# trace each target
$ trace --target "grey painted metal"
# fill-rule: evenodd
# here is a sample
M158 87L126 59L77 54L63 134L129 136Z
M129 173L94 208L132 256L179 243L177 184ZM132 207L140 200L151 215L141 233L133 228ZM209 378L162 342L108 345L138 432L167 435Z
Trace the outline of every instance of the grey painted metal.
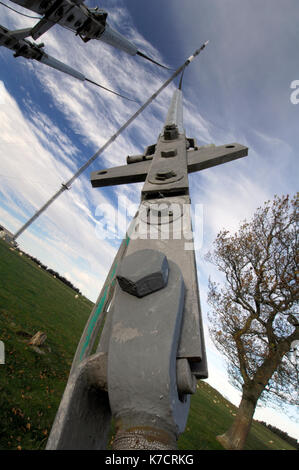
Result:
M150 161L141 161L137 163L104 169L98 170L91 173L91 183L93 187L102 187L114 185L136 183L145 181L148 171L150 167Z
M179 400L176 382L176 355L180 334L180 329L184 305L184 296L185 290L183 278L180 269L172 262L168 260L169 268L168 284L162 289L140 298L123 291L120 287L116 287L111 334L109 343L108 362L108 391L111 410L116 422L117 433L116 442L126 439L126 433L134 433L137 439L140 431L141 436L146 440L144 449L152 448L150 442L153 433L159 436L164 435L165 449L176 448L176 439L185 427L190 403L188 399ZM157 436L156 441L161 447L163 440ZM144 254L144 263L148 262L148 257ZM139 259L138 251L132 255ZM117 444L117 449L122 448Z
M53 424L46 448L48 450L101 450L106 449L111 419L111 414L107 389L107 356L101 353L97 353L81 362L69 379Z
M45 54L41 57L40 62L45 64L55 69L72 76L77 79L82 80L80 81L85 81L85 76L81 73L75 70L69 66L48 55L49 54Z
M143 156L145 155L134 155L132 156L127 156L127 164L136 163L142 162L146 160L147 159ZM151 160L152 158L152 156L148 157L148 160Z
M194 374L192 374L189 361L185 358L176 359L176 367L177 387L179 395L183 396L190 394L194 394L196 391L197 382Z
M175 125L177 127L179 134L184 134L183 121L183 114L182 95L182 91L178 89L176 89L173 95L170 107L169 108L164 127Z
M163 288L167 285L168 275L168 263L165 255L155 250L145 249L135 252L130 256L126 256L118 268L117 279L121 288L126 292L137 297L143 297Z
M199 329L200 343L202 346L202 353L199 361L194 360L190 359L189 365L192 373L195 377L200 379L208 377L208 371L207 356L205 350L205 343L204 336L203 321L201 311L200 299L199 292L197 271L196 267L195 250L193 249L191 250L193 258L192 262L195 268L194 273L194 285L196 286L198 295L197 297L198 305L199 317L198 315ZM181 342L182 348L178 353L179 358L187 355L184 352L184 344L183 337ZM185 341L187 341L187 336L185 336ZM193 234L192 227L191 227L191 231ZM185 348L189 346L187 345Z
M110 146L118 137L144 110L173 80L189 64L205 47L206 42L201 48L197 49L192 56L173 73L170 78L165 81L162 85L140 108L120 127L116 133L112 135L100 149L83 165L76 172L66 183L62 184L62 187L33 215L14 235L14 240L20 236L52 203L58 198L60 194L70 187L77 178Z
M83 74L49 55L43 50L44 44L35 44L25 39L30 31L30 29L24 29L11 31L1 25L0 26L0 46L3 46L14 51L14 57L23 57L27 59L32 59L51 67L82 81L86 81L95 85L107 91L130 101L136 101L129 98L99 84L85 77Z
M15 3L42 15L42 17L34 27L29 29L27 36L31 35L33 39L37 39L55 25L58 24L76 33L85 42L94 39L99 40L119 49L131 55L138 55L164 68L168 68L156 61L137 49L133 43L110 26L107 22L108 13L104 9L94 8L88 8L82 0L11 0Z
M188 195L173 196L142 201L135 219L135 229L132 233L130 243L126 251L126 257L145 248L159 251L165 255L168 259L180 266L186 288L184 311L177 357L186 358L194 363L199 363L196 368L196 377L201 378L207 378L207 370L201 318L201 314L195 263L190 207L190 199Z
M195 150L187 150L187 158L188 174L199 171L224 163L244 157L248 154L248 148L237 143L230 143L222 146L204 147L200 147ZM122 166L98 170L91 173L91 182L93 187L102 187L122 184L126 184L145 181L151 165L152 155L150 160L145 160L143 155L134 157L136 161L138 157L139 161ZM169 145L170 150L173 146Z
M220 146L206 147L200 147L196 150L192 150L188 151L188 172L191 173L209 168L221 164L236 160L237 159L242 158L248 155L248 147L242 145L237 143L231 143L224 145Z
M193 239L190 210L190 196L181 196L168 199L159 199L148 201L143 201L139 208L137 213L130 226L130 241L125 252L127 256L145 247L162 252L171 260L177 263L181 268L186 286L185 303L180 340L176 358L188 358L192 372L196 378L206 378L208 373L204 344L203 328L201 315L195 259L193 247ZM108 345L111 332L111 319L114 302L114 297L111 301L111 309L107 317L97 351L108 353ZM189 250L184 250L186 242ZM184 239L187 234L189 239Z
M5 26L0 25L0 46L5 47L14 51L16 57L20 55L26 58L31 59L40 60L43 54L41 48L43 47L32 43L25 38L28 34L28 29L23 29L19 30L11 31L4 27Z
M198 290L191 224L187 158L187 148L185 135L178 132L178 123L183 130L181 119L182 113L179 108L182 107L181 91L175 91L163 130L159 137L142 192L142 202L136 220L136 226L139 230L141 236L134 237L127 251L127 256L140 250L145 246L149 249L155 249L161 251L171 260L180 266L186 287L186 294L180 339L177 354L177 358L185 358L197 365L194 372L198 378L207 378L207 367ZM165 129L168 133L170 126L173 131L165 137ZM169 231L165 235L165 227ZM189 248L186 251L186 241ZM160 212L160 219L156 216Z
M96 341L100 328L108 323L106 316L114 293L115 287L117 267L125 254L130 238L130 234L135 224L134 217L121 244L115 257L99 295L97 300L95 303L80 339L71 367L70 376L74 373L80 363L90 355ZM98 349L97 352L107 352L107 349ZM110 313L109 311L108 319L110 320Z
M131 55L133 55L137 54L138 50L138 48L131 42L126 39L119 33L106 23L106 26L104 31L100 37L100 40L127 53Z
M58 24L77 33L85 42L91 39L101 40L132 55L137 54L137 48L133 43L109 26L106 20L108 13L101 9L90 9L86 7L82 1L62 0L58 0L43 2L39 0L12 0L14 3L43 15L43 18L36 24L32 30L31 35L33 39L37 39L56 24Z
M165 140L163 133L158 140L155 154L150 166L144 186L142 190L142 197L143 199L155 197L156 194L164 195L172 193L188 194L189 190L188 176L187 157L186 140L184 135L179 134L177 139L171 140ZM172 155L168 157L164 155Z

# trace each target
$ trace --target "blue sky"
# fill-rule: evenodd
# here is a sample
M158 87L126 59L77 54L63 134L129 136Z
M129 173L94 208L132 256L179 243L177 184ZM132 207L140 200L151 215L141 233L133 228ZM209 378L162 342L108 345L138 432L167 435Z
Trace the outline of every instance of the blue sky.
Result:
M219 273L202 259L221 228L236 230L240 221L251 216L256 208L275 194L294 194L298 187L298 128L299 106L291 103L291 83L299 78L298 55L299 26L298 22L299 6L297 0L225 0L154 0L148 2L137 0L108 0L99 2L91 0L86 3L93 7L97 5L107 10L109 23L129 38L145 53L175 68L209 38L209 45L187 70L184 77L184 124L188 137L196 137L199 145L238 142L249 147L249 157L189 176L192 202L203 206L203 237L195 235L200 291L209 363L210 383L237 404L241 396L228 385L224 364L208 336L206 313L209 309L206 302L208 277L221 280ZM72 174L137 110L137 105L75 80L40 64L13 57L9 50L0 48L0 222L14 233ZM125 164L126 155L141 153L147 145L155 143L164 121L174 86L170 85L158 98L74 184L71 190L63 194L18 240L20 247L70 279L90 299L95 300L110 266L120 240L99 240L96 233L101 227L96 208L100 203L115 208L117 201L121 201L121 224L125 224L124 214L128 206L139 202L141 184L102 189L92 189L89 180L90 172L104 167ZM132 57L94 40L86 44L70 32L56 26L42 37L47 52L83 73L89 78L144 102L170 74L136 56ZM287 418L271 408L258 408L254 417L266 420L299 438L298 427ZM22 28L36 23L0 6L1 24L11 29ZM106 212L107 221L112 219L112 209ZM27 12L7 0L7 4Z

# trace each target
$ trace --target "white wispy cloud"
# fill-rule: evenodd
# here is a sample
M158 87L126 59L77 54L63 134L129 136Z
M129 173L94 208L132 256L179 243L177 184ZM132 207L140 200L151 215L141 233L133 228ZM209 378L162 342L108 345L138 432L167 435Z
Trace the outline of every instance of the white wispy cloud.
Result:
M1 94L4 102L0 107L0 119L5 123L0 139L1 167L9 175L13 175L13 178L1 178L1 190L5 204L6 210L2 209L2 222L7 221L7 226L15 231L21 220L24 221L52 195L54 188L58 190L62 175L68 176L71 171L60 156L64 145L68 144L66 138L62 139L62 149L59 144L59 138L51 142L51 152L49 152L47 143L41 135L41 120L33 120L29 123L20 110L17 104L1 83ZM95 235L95 226L96 220L89 208L89 199L88 195L91 191L90 184L85 176L76 182L71 192L61 196L36 223L34 234L30 231L25 232L22 238L21 246L34 254L39 253L41 260L52 267L61 268L60 272L71 271L78 255L83 252L86 260L87 272L99 281L86 284L84 290L86 294L95 298L100 281L103 281L105 272L112 260L114 250L108 241L98 241ZM103 192L99 192L90 198L97 204L109 202ZM55 135L55 125L47 118L46 122L49 127L53 126ZM44 238L37 237L38 230L42 230ZM14 213L19 221L13 220L10 213ZM100 251L101 256L97 256Z

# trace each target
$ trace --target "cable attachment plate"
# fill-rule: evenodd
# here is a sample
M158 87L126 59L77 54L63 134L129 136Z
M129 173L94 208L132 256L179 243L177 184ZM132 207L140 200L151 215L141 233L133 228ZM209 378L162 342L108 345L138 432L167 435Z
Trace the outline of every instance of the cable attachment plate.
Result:
M134 273L131 268L135 266L136 271L135 284L146 279L154 279L153 289L147 289L147 294L140 298L117 285L113 305L113 313L108 352L108 390L110 406L119 432L123 433L135 427L149 428L172 435L174 441L185 428L190 404L189 395L180 400L177 384L176 358L180 336L185 295L185 285L180 268L159 251L147 249L134 252L123 259L119 273L129 281ZM156 291L156 281L159 277L160 288Z

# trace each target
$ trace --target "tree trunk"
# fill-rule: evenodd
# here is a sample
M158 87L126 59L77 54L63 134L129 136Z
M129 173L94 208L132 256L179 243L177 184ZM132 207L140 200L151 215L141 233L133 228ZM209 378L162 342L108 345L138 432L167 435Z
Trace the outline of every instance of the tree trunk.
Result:
M248 398L243 392L243 394L240 405L235 419L232 425L228 431L222 435L215 437L221 444L225 449L234 450L242 450L245 444L251 425L254 413L256 407L257 399Z

